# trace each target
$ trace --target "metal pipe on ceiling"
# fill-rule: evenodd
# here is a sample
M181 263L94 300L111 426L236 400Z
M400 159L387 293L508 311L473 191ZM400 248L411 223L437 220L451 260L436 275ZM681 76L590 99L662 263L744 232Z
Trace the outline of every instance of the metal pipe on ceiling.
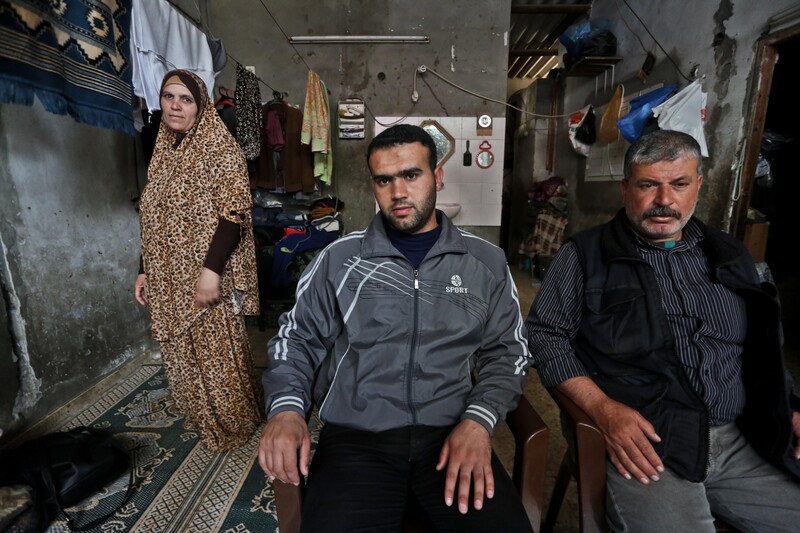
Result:
M426 44L430 42L430 36L399 35L321 35L317 36L293 36L289 38L289 42L293 44L363 44L386 43L413 43Z

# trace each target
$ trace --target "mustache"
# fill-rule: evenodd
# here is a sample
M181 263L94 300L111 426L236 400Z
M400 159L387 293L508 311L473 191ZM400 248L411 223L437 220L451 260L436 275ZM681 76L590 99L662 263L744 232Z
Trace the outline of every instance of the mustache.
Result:
M667 207L658 207L645 211L643 214L643 218L660 217L670 217L675 218L679 221L682 217L682 214L678 211L676 211Z

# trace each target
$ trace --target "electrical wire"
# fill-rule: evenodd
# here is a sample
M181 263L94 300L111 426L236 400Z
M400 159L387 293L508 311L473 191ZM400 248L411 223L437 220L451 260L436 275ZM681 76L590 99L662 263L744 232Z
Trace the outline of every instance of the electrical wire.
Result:
M662 46L642 20L629 4L627 0L623 0L624 3L637 19L648 34L659 48L670 61L674 66L679 74L688 82L692 82L693 80L683 74L683 73L678 65Z
M168 5L169 4L180 13L194 26L203 33L208 33L213 37L209 26L203 22L201 13L200 16L200 21L198 22L179 6L175 4L172 0L167 0ZM257 81L262 84L274 92L277 91L273 88L261 78L255 74ZM226 57L236 63L243 66L245 65L225 50ZM196 1L195 5L200 13L200 8Z
M384 123L377 119L377 117L375 114L361 97L355 95L350 98L356 98L363 101L366 109L372 116L376 123L380 124L381 126L388 127L395 125L401 122L409 116L413 110L414 105L400 118L390 123Z
M509 108L514 109L524 114L529 115L535 118L562 118L570 116L572 113L561 115L538 114L520 108L503 101L497 100L477 93L469 90L453 82L425 65L421 65L415 69L414 84L414 93L412 93L412 101L417 93L416 90L416 76L429 72L456 88L466 93L485 100L500 104Z
M536 118L564 118L569 116L573 113L558 115L538 114L520 108L499 100L482 95L465 88L453 82L427 66L422 65L414 69L412 101L415 105L419 98L419 94L417 90L417 77L424 72L429 72L459 90L476 97L493 102L518 111L533 118L522 123L527 123ZM269 9L263 0L258 0L284 37L308 70L313 70L304 59ZM210 27L203 22L201 9L196 0L194 4L198 11L201 20L197 22L181 8L174 4L172 0L166 1L180 12L194 25L202 31L210 33ZM414 105L400 118L394 122L386 124L379 121L376 116L363 99L365 107L377 123L383 126L390 126L398 123L408 117L413 110ZM444 111L447 116L449 115L444 103L440 100L429 83L424 78L422 79ZM256 76L257 81L274 92L278 91L257 75ZM238 64L243 65L239 60L226 51L226 57ZM352 97L361 99L357 95Z
M258 0L264 8L272 19L276 26L281 32L284 36L288 44L290 45L297 55L305 65L309 71L313 70L308 64L291 41L289 37L284 31L273 14L271 12L264 2L264 0Z
M620 16L620 18L630 33L634 35L638 41L643 51L648 52L650 51L645 46L642 40L636 32L634 32L623 15L620 6L619 0L615 0L616 8Z
M424 77L423 76L422 80L426 85L430 91L433 96L437 101L440 105L444 112L445 116L450 116L450 115L447 109L442 101L437 95L433 89Z

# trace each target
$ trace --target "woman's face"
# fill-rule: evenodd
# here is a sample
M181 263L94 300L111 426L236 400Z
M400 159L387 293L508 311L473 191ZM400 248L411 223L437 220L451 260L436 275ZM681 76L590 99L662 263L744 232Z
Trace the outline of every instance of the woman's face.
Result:
M187 87L178 83L173 83L165 86L162 91L160 99L163 120L173 131L181 133L190 130L195 123L198 113L198 104Z

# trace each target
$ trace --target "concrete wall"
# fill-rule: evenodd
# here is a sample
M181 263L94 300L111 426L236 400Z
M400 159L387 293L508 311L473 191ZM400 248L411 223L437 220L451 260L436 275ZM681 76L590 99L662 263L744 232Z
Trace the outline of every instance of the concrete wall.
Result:
M510 0L492 2L490 10L482 0L461 0L444 4L406 0L280 0L264 3L245 0L200 3L190 0L174 2L187 14L208 25L211 33L223 41L228 53L242 64L255 67L256 75L270 86L261 85L263 102L271 99L272 90L289 92L287 101L303 108L309 68L316 72L327 86L332 109L342 99L354 96L365 101L368 108L366 138L362 140L343 140L333 137L334 173L332 186L322 191L338 197L347 204L343 214L346 232L366 227L374 214L374 203L365 157L367 144L372 136L372 119L377 116L426 116L476 117L484 112L496 117L505 117L505 106L463 92L429 72L417 80L418 103L412 103L415 68L425 65L451 81L475 93L503 102L506 98L507 36L510 18ZM287 44L286 36L327 35L428 35L430 44ZM227 66L217 79L217 86L235 88L235 63L230 58ZM499 241L499 227L466 227L494 242Z
M614 67L614 83L623 83L627 95L658 82L665 84L678 82L682 88L689 82L685 78L695 66L699 76L706 76L703 85L708 97L708 113L705 131L710 156L704 161L705 177L697 214L709 224L728 231L737 185L738 160L744 133L745 120L748 116L749 92L754 81L754 64L757 40L766 29L770 17L796 6L796 0L777 0L770 2L756 2L745 0L721 0L713 2L696 2L685 0L654 2L635 0L628 2L678 67L680 72L657 46L626 6L615 0L594 0L591 18L609 18L618 41L618 55L625 58ZM588 182L583 175L585 160L576 155L563 140L566 136L566 119L560 125L556 173L570 180L570 223L568 234L608 219L620 206L619 185L615 182ZM613 90L609 69L607 77L567 77L563 112L570 113L590 103L598 105L607 103ZM645 84L636 78L646 54L639 39L647 49L654 48L657 58L656 67Z
M138 217L131 199L136 196L136 173L133 137L76 123L68 117L48 113L36 102L33 107L0 105L0 286L3 294L0 345L0 426L10 436L65 402L136 355L152 348L146 318L133 299L133 286L138 260Z

